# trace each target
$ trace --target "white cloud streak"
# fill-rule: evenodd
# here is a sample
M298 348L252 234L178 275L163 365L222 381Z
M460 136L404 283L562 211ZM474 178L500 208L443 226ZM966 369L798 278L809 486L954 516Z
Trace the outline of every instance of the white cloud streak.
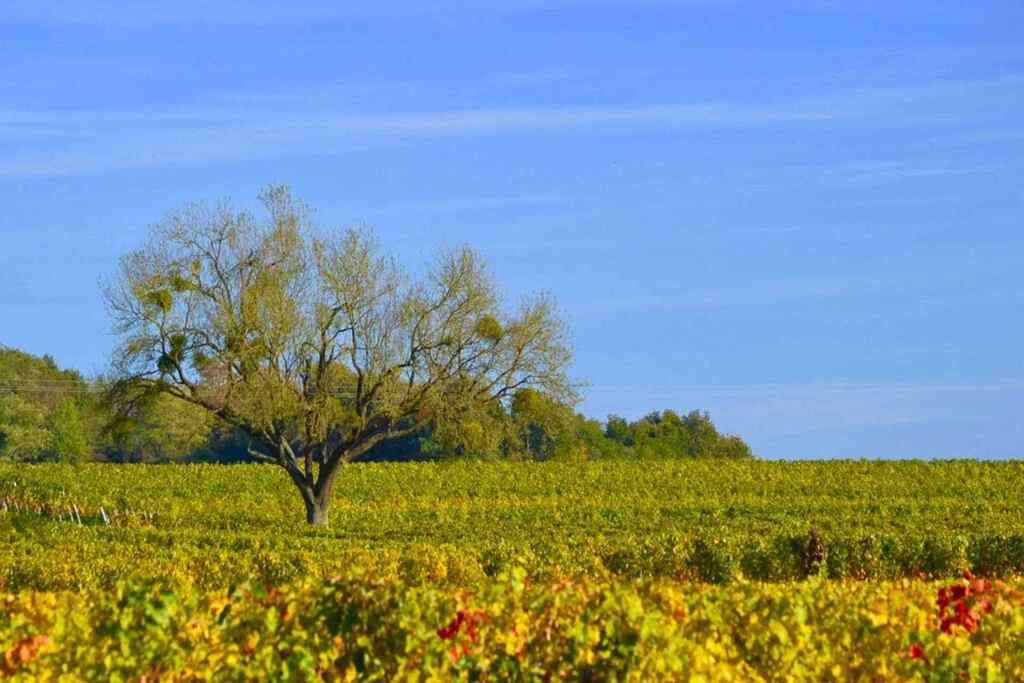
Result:
M1024 85L1024 78L1012 76L981 81L951 82L859 90L833 95L780 102L743 103L722 101L625 107L503 107L410 113L358 114L334 111L312 111L301 116L279 110L271 95L261 104L221 102L218 106L168 110L52 111L0 111L0 143L22 142L8 147L21 150L0 155L0 177L41 177L152 166L166 163L227 161L335 152L340 146L366 142L460 135L504 134L590 128L662 128L667 129L740 128L786 124L816 125L838 120L888 115L898 122L912 102L925 108L937 98L980 97ZM872 172L888 174L913 173L913 169L867 168L853 182L863 183Z
M739 126L822 119L818 112L748 108L725 104L655 106L631 108L588 107L566 108L502 108L408 114L361 115L323 115L263 122L230 122L195 127L177 123L191 118L188 113L133 113L71 112L62 115L48 112L36 116L22 112L0 113L0 130L17 131L26 128L36 136L46 131L65 137L78 136L84 144L59 147L18 157L0 157L0 176L13 177L46 176L150 166L171 162L234 160L294 155L335 143L386 138L395 139L473 134L489 134L604 126ZM97 139L107 139L111 144L89 145Z
M899 4L877 0L718 0L505 0L501 2L483 3L473 0L396 0L385 3L338 2L334 0L296 0L286 3L270 0L218 0L214 2L194 0L167 2L160 0L93 0L89 2L56 0L6 0L0 11L0 23L62 24L140 29L169 25L253 26L359 18L413 18L434 14L503 14L528 11L549 11L553 9L602 8L634 9L638 7L715 8L763 8L800 13L839 13L900 14Z

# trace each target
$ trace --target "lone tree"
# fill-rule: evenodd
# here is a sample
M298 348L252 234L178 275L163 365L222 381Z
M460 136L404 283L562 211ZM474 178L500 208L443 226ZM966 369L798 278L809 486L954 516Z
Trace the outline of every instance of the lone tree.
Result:
M115 353L107 397L125 411L162 393L199 407L248 435L252 458L283 467L302 496L309 524L326 524L332 491L342 468L381 443L434 428L457 425L509 405L518 391L532 389L559 401L574 402L576 393L565 372L571 358L566 326L548 296L536 295L507 310L481 258L468 247L441 255L418 282L409 277L394 260L381 254L373 236L362 230L320 232L312 228L309 211L284 187L269 187L259 195L267 215L262 220L226 205L192 204L156 225L144 247L123 255L117 276L102 288L120 340Z

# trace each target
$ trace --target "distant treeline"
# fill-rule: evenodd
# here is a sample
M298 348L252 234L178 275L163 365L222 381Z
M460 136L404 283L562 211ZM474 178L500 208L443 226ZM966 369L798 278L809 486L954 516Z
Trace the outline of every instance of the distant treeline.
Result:
M29 462L50 461L173 462L233 462L247 460L245 438L231 427L214 422L207 412L164 394L135 405L129 413L114 413L103 403L103 380L89 380L76 371L60 368L50 356L37 356L0 346L0 459ZM604 422L588 418L531 390L519 392L511 404L479 419L445 430L428 429L400 441L383 444L367 453L361 460L429 460L453 457L580 460L615 457L672 458L698 457L751 458L751 450L741 437L719 434L707 413L695 411L683 415L670 410L652 413L634 422L612 415Z

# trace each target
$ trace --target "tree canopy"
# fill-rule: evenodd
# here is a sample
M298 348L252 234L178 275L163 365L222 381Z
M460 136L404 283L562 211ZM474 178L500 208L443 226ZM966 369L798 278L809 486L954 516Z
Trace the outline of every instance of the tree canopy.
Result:
M90 419L92 404L88 396L89 385L77 372L60 369L50 356L38 357L17 350L0 347L0 457L13 460L28 461L52 460L75 461L88 457L91 453L91 442L98 431L95 420Z
M414 280L394 259L382 254L372 234L362 230L316 231L308 210L283 187L270 187L259 196L266 213L262 219L226 205L192 204L154 227L146 245L123 256L117 276L105 286L105 297L121 340L114 357L111 399L126 411L160 393L190 404L241 430L248 438L251 457L283 467L300 492L311 523L324 523L338 469L384 442L405 438L429 427L471 448L484 436L487 417L510 405L518 393L528 388L558 403L571 404L578 398L566 371L571 360L567 328L550 297L537 294L509 308L480 256L467 247L439 255L422 279Z
M251 460L245 449L248 441L241 431L211 416L206 410L163 393L141 395L129 405L109 406L99 399L104 378L89 380L76 371L60 369L52 358L0 347L0 459L33 461L72 461L78 459L119 462L236 461ZM670 410L651 413L634 421L613 415L603 422L576 413L571 406L552 400L530 389L520 389L507 404L498 404L459 424L428 425L420 431L375 446L359 459L376 461L431 460L459 457L494 459L571 460L610 458L751 457L750 447L738 437L720 434L707 414L695 411L683 415ZM87 454L63 445L65 435L84 434ZM82 445L81 438L70 441Z
M706 412L694 411L682 416L671 410L652 412L633 423L616 416L610 416L606 422L605 436L628 452L640 457L695 457L748 458L752 457L751 449L743 440L736 436L720 434Z

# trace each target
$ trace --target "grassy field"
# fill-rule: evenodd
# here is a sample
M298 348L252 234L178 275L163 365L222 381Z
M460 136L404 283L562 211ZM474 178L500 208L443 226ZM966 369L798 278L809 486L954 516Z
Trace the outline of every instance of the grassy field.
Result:
M822 680L915 678L1012 680L1024 677L1024 656L1014 643L1024 637L1020 574L1024 567L1024 464L965 462L722 462L677 460L644 462L375 464L349 467L337 489L329 528L308 528L296 493L281 471L265 466L0 465L0 593L6 607L0 622L0 673L33 680L68 671L71 680L124 674L124 680L325 679L538 679L551 678L671 680L701 672L710 680ZM955 597L939 610L940 589ZM966 572L1001 582L959 578Z

